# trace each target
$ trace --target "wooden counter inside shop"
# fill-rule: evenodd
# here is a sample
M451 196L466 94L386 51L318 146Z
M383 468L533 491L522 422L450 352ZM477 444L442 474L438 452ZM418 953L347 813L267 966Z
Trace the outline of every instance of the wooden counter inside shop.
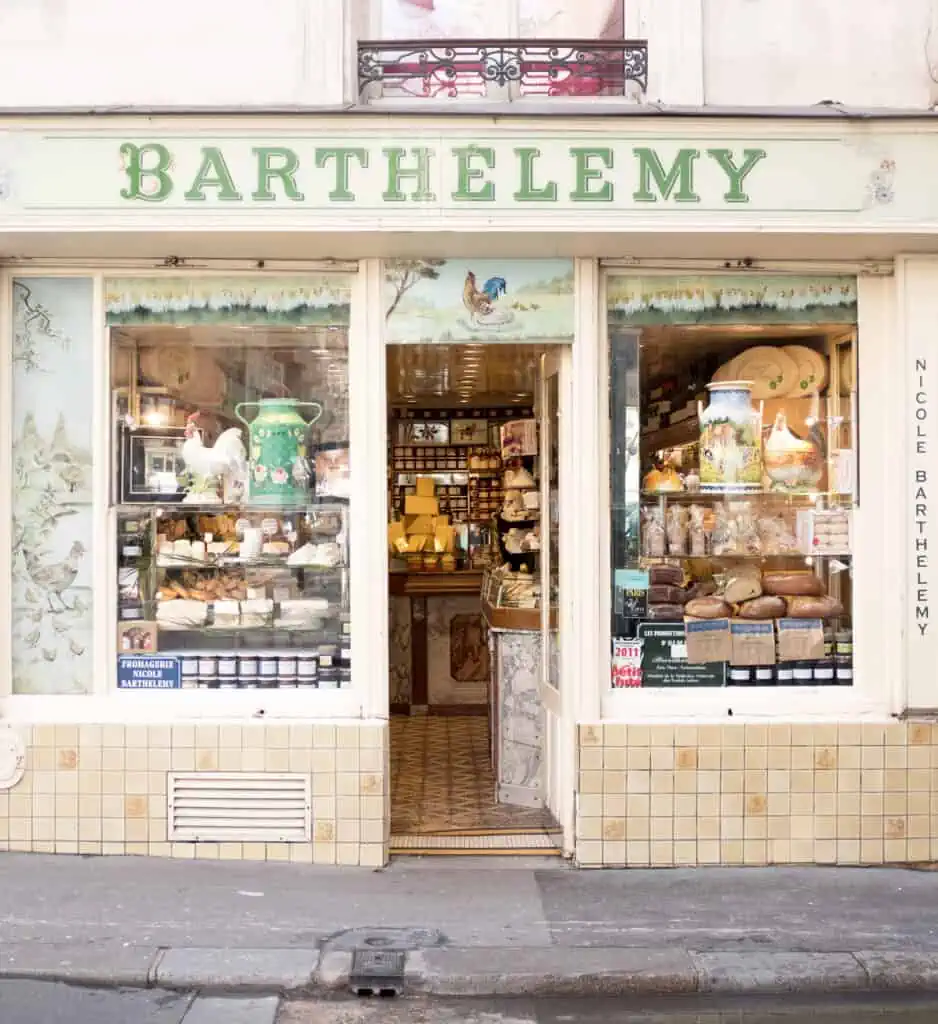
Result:
M389 591L390 595L409 596L421 596L467 594L480 595L483 576L482 570L461 570L447 571L430 569L422 571L400 570L392 570L389 574Z

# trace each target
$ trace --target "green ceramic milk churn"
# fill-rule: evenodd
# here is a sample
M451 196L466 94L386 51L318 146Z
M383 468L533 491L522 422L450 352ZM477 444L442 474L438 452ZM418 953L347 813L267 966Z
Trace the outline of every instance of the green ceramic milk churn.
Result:
M306 503L308 497L309 471L307 463L306 435L309 427L319 419L324 409L319 403L285 399L263 399L239 403L235 408L235 415L249 427L249 476L248 499L251 503L276 506ZM245 419L241 411L252 407L256 408L256 414L252 420ZM299 409L313 409L312 417L307 420L300 414Z

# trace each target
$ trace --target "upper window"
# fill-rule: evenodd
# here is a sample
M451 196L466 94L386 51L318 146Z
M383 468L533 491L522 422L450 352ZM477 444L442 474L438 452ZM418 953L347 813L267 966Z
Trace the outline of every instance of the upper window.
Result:
M853 577L851 519L856 496L856 284L853 278L677 277L611 277L609 300L613 685L650 687L850 685L853 679L852 630Z
M624 41L624 0L512 0L494 4L477 0L377 0L378 40L360 44L359 67L361 92L364 100L421 98L509 100L541 96L623 96L629 88L645 88L647 67L645 43Z

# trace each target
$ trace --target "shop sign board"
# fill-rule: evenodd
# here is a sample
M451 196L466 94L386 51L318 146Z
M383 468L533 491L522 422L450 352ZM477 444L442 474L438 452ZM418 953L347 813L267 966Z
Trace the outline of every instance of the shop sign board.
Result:
M199 128L109 128L85 132L40 126L0 128L0 217L19 211L132 210L136 216L174 208L202 216L206 211L278 216L380 214L399 221L422 209L455 215L502 211L543 216L543 212L575 211L601 225L613 214L643 215L679 211L697 218L708 213L768 214L801 211L832 214L895 210L896 151L916 144L912 138L862 136L844 125L827 134L733 129L732 135L697 129L687 121L664 129L642 125L627 134L605 130L510 128L494 132L489 121L467 122L464 128L431 129L426 120L401 121L396 131L358 117L340 134L318 130L260 133L249 119L241 129L221 129L219 122Z
M690 663L687 658L687 646L684 622L645 622L638 625L638 634L643 646L642 659L642 686L647 687L684 687L723 686L725 682L725 663Z
M162 655L123 655L118 657L118 677L117 684L119 689L176 689L181 687L181 678L180 661L178 657Z

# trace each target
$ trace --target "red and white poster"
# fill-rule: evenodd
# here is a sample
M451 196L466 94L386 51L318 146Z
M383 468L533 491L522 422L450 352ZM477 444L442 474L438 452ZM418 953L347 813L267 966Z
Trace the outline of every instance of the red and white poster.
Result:
M612 688L633 688L642 686L642 670L641 666L642 652L642 641L616 638L613 641L611 675Z

